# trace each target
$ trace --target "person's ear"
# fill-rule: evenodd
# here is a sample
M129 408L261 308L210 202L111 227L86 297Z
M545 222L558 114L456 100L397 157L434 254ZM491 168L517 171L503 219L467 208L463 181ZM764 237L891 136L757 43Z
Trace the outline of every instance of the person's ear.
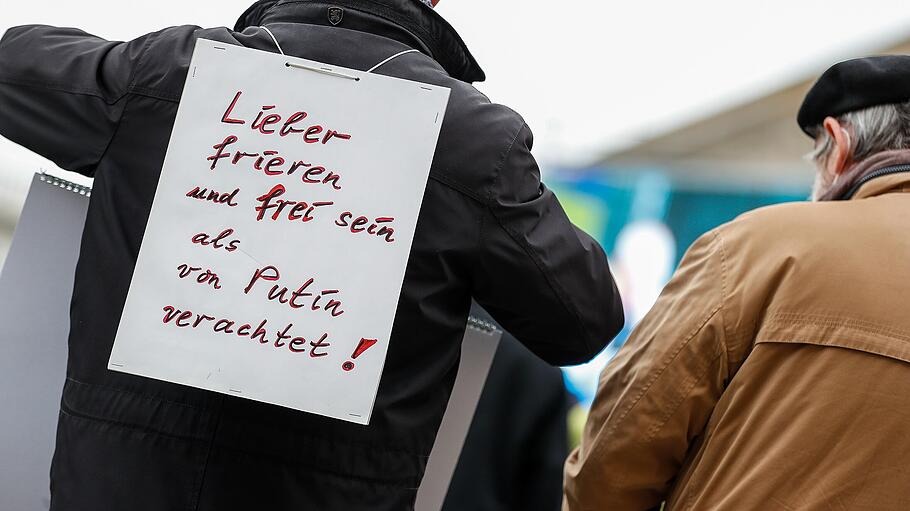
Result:
M824 119L823 126L825 130L833 142L834 146L829 154L826 164L826 170L834 177L841 175L852 164L851 157L852 150L851 145L850 135L845 126L839 122L836 118L829 116Z

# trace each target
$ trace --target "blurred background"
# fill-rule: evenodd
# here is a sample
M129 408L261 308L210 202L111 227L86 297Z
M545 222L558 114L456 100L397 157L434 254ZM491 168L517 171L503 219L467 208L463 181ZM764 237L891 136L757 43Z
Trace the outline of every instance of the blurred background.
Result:
M576 403L569 428L577 433L596 386L597 375L655 299L689 244L702 233L750 209L784 201L804 200L809 192L814 169L800 157L812 147L795 123L796 110L812 81L833 62L863 55L910 52L910 11L903 0L866 0L858 10L853 2L771 0L747 3L710 0L683 2L576 2L443 0L436 9L456 27L490 77L477 87L495 102L506 104L523 114L536 136L535 151L547 184L554 189L574 222L599 239L610 255L626 304L628 327L605 352L590 364L564 369L566 383ZM171 25L231 26L249 0L158 1L129 4L104 0L59 1L4 4L0 32L13 25L37 23L79 27L108 39L128 39ZM91 181L56 169L53 164L0 137L0 263L4 257L33 172L41 170L87 185Z

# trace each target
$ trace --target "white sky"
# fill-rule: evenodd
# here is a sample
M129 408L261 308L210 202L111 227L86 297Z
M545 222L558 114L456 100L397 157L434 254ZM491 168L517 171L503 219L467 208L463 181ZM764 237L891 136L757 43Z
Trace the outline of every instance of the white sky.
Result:
M478 87L497 102L507 104L522 113L536 134L536 154L544 163L583 162L613 147L620 146L767 92L794 79L816 75L834 61L863 54L910 35L910 10L904 0L829 1L811 0L767 0L760 2L734 2L727 0L705 0L644 2L443 0L438 9L460 32L488 74L488 81ZM36 2L0 0L0 30L23 23L41 23L79 27L107 38L128 39L170 25L230 26L251 0L160 0L128 3L121 0L59 0ZM28 155L16 154L19 162ZM10 145L0 142L0 150Z

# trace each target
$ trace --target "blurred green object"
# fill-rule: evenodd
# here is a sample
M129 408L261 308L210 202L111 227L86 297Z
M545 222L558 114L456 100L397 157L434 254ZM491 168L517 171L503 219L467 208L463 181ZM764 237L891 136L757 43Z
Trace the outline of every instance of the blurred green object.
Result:
M591 233L601 233L606 231L609 218L609 209L605 202L600 197L577 191L567 187L560 187L554 190L567 215L572 222L586 232Z
M568 421L568 430L570 450L576 448L580 443L584 427L588 414L588 409L580 404L576 404L569 410Z
M679 188L675 182L673 172L658 168L645 171L594 167L585 169L565 169L553 171L547 181L573 222L598 240L611 257L617 236L628 223L636 220L649 219L662 222L670 229L676 242L677 262L689 246L698 236L752 209L783 202L806 200L807 189L787 187L773 189L733 188L706 184L698 188Z

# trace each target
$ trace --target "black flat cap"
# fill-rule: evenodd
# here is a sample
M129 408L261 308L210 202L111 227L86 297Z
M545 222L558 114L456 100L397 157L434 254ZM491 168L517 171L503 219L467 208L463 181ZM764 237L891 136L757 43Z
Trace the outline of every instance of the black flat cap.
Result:
M807 94L798 112L797 121L802 130L811 137L810 128L821 124L827 116L837 116L850 112L881 104L901 103L910 100L910 56L899 55L869 57L849 60L834 65L824 72Z

